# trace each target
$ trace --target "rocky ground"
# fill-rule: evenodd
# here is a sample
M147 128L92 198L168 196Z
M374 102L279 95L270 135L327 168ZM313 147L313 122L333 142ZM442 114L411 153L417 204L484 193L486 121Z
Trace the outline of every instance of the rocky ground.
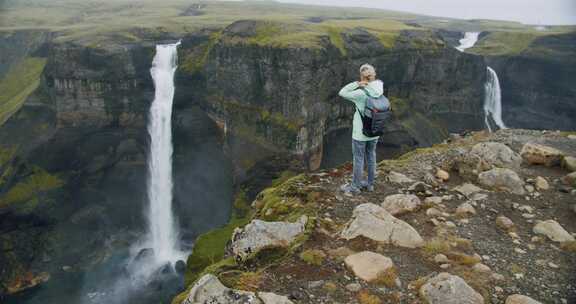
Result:
M447 143L409 153L397 159L379 163L375 191L352 195L341 193L338 188L350 178L350 166L294 177L280 185L263 191L252 204L252 222L235 230L227 247L227 255L206 268L187 275L196 278L188 290L174 299L174 303L420 303L576 303L576 163L576 134L519 130L502 130L492 134L482 132L452 137Z

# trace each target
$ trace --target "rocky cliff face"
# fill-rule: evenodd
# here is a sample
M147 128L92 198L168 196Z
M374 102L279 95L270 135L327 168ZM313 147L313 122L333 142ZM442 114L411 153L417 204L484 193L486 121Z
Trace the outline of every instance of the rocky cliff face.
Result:
M353 107L337 95L340 87L357 78L357 68L363 63L369 62L375 65L385 83L389 97L395 100L397 119L382 140L396 146L421 146L440 141L448 132L481 127L483 88L485 77L483 60L479 57L460 53L446 46L438 35L423 31L405 31L396 39L394 48L386 47L377 37L361 29L345 31L337 34L342 44L336 46L328 35L319 40L319 47L307 48L262 46L257 44L259 23L254 21L239 21L229 26L220 33L214 34L202 45L205 59L195 65L191 73L205 81L201 100L209 113L223 124L229 132L271 150L287 152L305 159L309 168L317 168L320 163L325 135L334 130L349 127ZM189 52L197 56L203 52Z
M576 73L576 52L574 48L576 41L576 33L544 36L536 39L521 54L497 56L488 56L487 61L497 72L500 78L502 90L503 110L503 117L505 122L512 127L542 129L549 129L572 130L576 129L576 106L574 102L576 95L576 90L573 84Z

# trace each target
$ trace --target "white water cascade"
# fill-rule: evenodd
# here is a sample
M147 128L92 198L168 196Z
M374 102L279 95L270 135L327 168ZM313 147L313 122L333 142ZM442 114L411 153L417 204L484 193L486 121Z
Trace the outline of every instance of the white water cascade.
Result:
M485 121L486 126L490 132L492 132L492 128L490 124L490 118L496 126L500 129L505 129L506 127L502 119L501 91L499 80L496 72L491 68L487 67L488 76L485 85L485 99L484 103Z
M173 188L172 177L172 155L173 151L171 119L174 93L175 89L173 80L177 65L177 48L180 42L172 44L157 45L155 55L150 72L154 82L155 90L155 97L150 108L148 130L150 137L150 148L148 158L148 189L147 193L149 205L148 215L149 225L149 246L153 249L155 262L158 264L175 261L184 257L178 248L178 235L172 211Z
M462 52L466 51L465 50L474 46L478 40L480 32L466 32L464 38L460 39L459 42L460 44L456 49Z

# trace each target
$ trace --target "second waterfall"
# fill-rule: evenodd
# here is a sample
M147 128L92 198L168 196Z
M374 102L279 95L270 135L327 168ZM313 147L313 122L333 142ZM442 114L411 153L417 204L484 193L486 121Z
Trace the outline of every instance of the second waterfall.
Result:
M502 114L501 91L499 80L497 74L491 67L487 67L487 81L485 85L485 99L484 103L485 121L486 126L491 133L494 128L490 125L493 123L498 129L505 129L506 127L502 119Z
M148 215L149 225L149 241L154 253L155 263L173 262L183 257L178 247L178 234L172 208L173 192L172 171L172 156L173 152L172 137L172 124L171 120L174 92L174 76L177 66L177 48L180 42L174 44L156 45L156 54L153 60L151 72L155 88L155 97L150 109L149 117L148 130L150 137L150 148L148 158L148 189L147 193L149 205Z

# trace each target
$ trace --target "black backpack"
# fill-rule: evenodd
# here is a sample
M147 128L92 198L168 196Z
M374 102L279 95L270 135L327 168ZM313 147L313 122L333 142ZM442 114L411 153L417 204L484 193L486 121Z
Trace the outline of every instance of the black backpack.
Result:
M388 99L383 95L377 98L368 97L365 108L363 113L357 108L362 120L363 126L363 134L368 137L372 137L379 136L383 135L384 131L384 127L389 120L390 120L392 116L392 112L390 108L390 103Z

